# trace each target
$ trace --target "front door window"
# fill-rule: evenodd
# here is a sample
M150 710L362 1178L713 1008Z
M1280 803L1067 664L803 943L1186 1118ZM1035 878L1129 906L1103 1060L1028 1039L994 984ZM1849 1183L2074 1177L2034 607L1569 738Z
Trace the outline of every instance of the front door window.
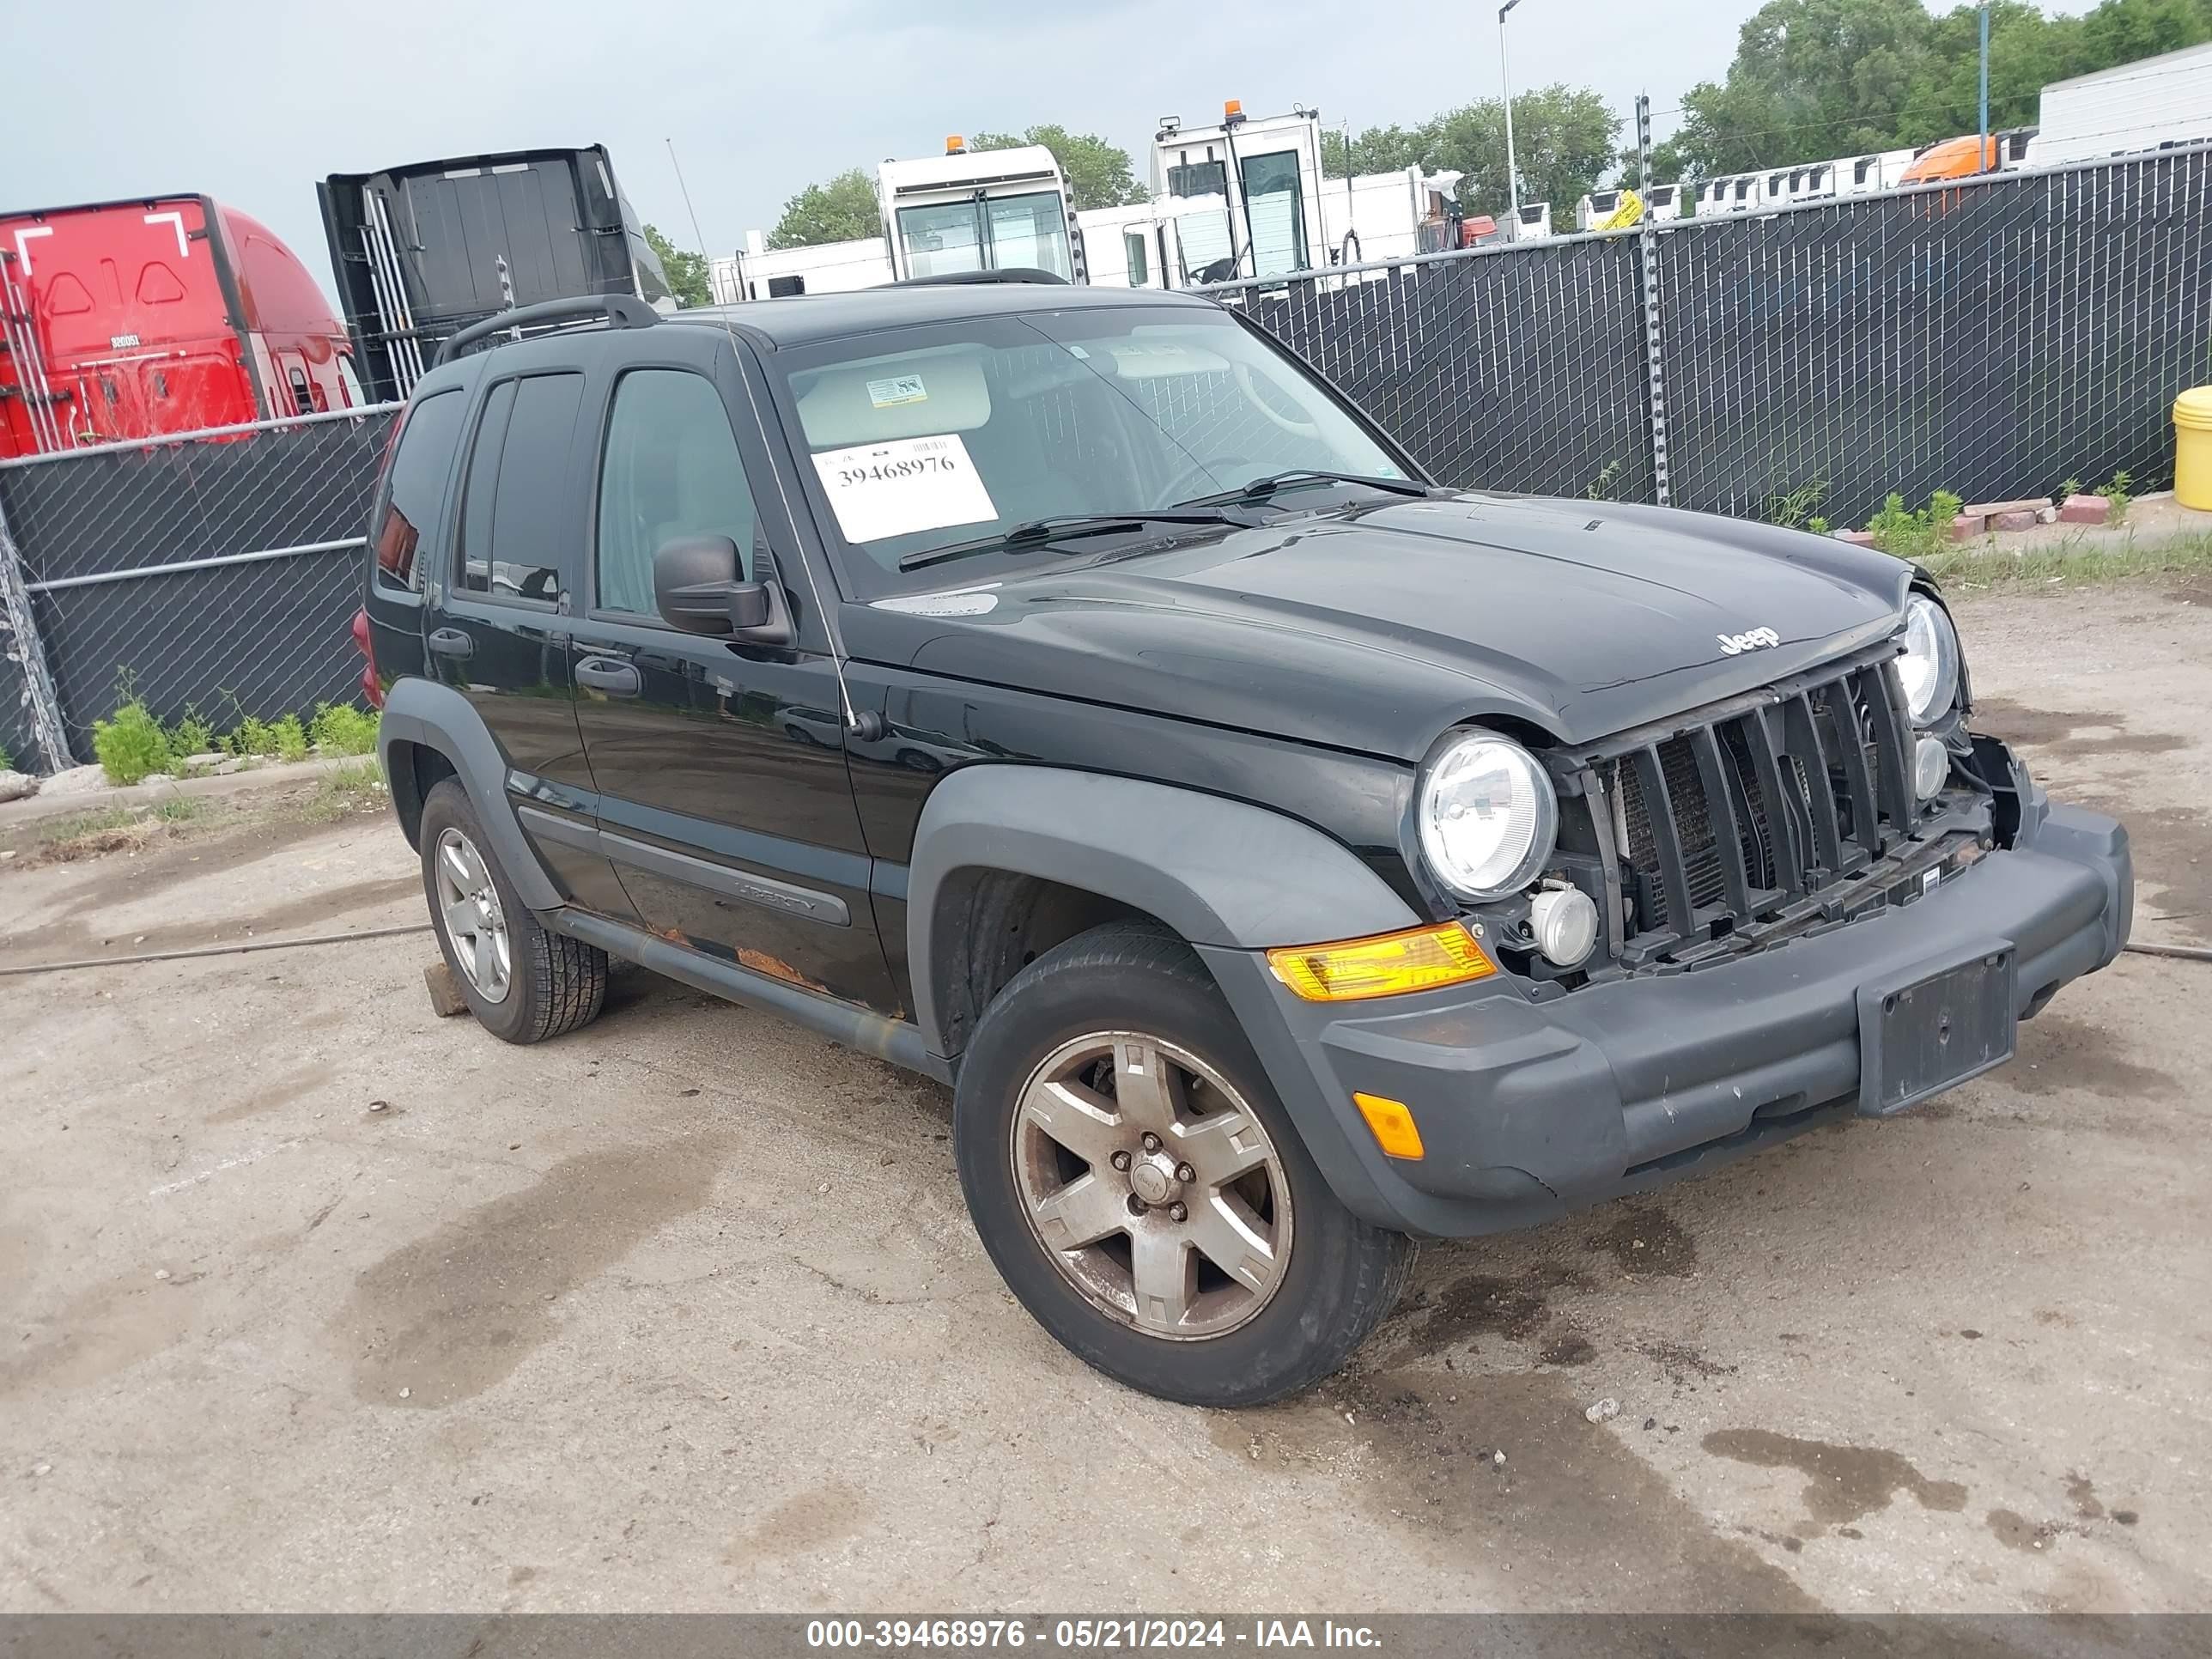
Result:
M1308 262L1297 153L1284 151L1243 158L1242 173L1254 276L1265 276L1306 268Z

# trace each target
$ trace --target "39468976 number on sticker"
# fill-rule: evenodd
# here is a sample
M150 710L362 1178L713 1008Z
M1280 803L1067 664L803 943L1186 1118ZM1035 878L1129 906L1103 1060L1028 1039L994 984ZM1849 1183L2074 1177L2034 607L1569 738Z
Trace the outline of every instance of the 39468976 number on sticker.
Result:
M975 469L960 434L948 434L882 441L816 453L812 459L843 535L856 544L915 532L993 520L999 516L987 488Z

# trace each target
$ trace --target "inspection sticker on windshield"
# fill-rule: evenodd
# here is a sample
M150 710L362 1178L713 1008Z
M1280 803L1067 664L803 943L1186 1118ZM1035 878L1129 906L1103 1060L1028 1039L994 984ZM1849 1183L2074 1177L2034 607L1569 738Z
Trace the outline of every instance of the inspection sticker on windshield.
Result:
M868 380L867 388L872 404L877 408L892 407L927 401L927 393L923 379L920 374L904 374Z
M889 441L826 452L812 458L842 532L854 544L863 544L915 532L994 520L1000 516L957 433Z

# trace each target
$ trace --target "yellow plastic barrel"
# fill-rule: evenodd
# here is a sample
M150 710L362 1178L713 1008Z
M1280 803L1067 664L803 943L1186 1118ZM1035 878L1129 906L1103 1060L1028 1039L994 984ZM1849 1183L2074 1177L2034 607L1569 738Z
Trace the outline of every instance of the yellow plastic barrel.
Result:
M2212 510L2212 386L2202 386L2182 392L2172 408L2176 437L2176 500L2183 506L2199 510Z

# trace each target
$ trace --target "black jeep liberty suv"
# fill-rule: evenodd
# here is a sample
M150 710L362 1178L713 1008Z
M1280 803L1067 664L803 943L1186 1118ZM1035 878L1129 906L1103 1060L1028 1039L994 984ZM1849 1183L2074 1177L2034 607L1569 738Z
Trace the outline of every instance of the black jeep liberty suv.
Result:
M373 507L362 638L384 708L380 754L447 961L483 1026L517 1043L567 1033L599 1011L610 955L765 1010L954 1086L957 1165L981 1242L1028 1310L1077 1356L1142 1390L1209 1406L1262 1402L1328 1375L1390 1308L1419 1238L1513 1229L1707 1168L1843 1115L1894 1114L2010 1056L2017 1023L2122 949L2133 902L2129 842L2119 823L2051 802L2002 741L1972 731L1966 665L1942 596L1909 564L1805 533L1639 506L1441 489L1386 433L1246 318L1199 297L1052 285L1042 280L908 285L659 317L624 297L529 307L457 335L411 397Z

